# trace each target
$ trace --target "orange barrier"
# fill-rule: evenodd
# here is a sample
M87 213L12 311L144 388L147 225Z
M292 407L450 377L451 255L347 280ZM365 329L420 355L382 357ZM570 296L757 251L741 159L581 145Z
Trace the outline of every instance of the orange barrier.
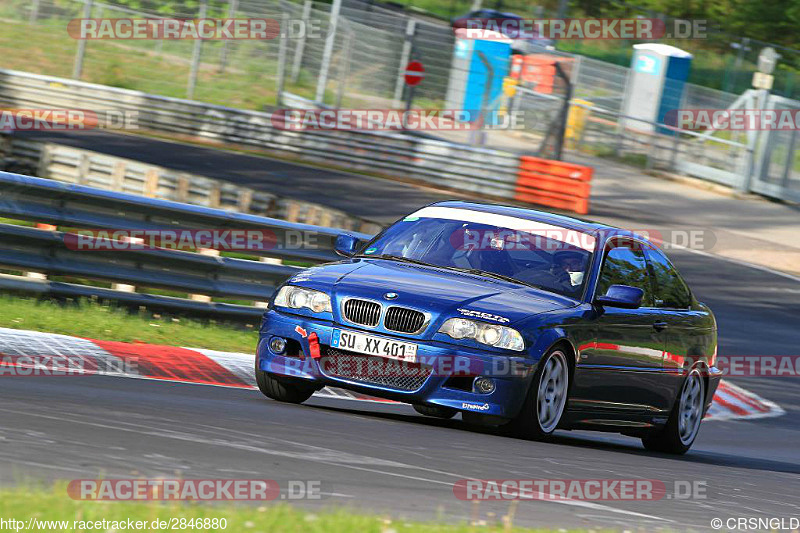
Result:
M517 80L524 85L530 85L533 91L543 94L552 94L555 87L559 92L563 91L563 83L556 75L555 63L559 63L566 75L570 75L574 62L574 58L559 58L546 54L530 54L525 56L519 55L512 56L512 61L510 77Z
M572 211L579 214L588 214L590 190L593 167L591 167L528 156L521 156L514 199L518 201L537 204L560 209Z

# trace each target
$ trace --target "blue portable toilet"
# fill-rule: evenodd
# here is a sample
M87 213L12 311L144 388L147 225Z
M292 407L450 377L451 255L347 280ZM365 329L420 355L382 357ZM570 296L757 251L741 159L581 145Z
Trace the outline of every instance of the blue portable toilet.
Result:
M446 99L447 108L452 109L469 111L469 121L477 120L482 107L488 76L488 70L477 53L482 51L493 70L487 106L502 94L504 78L509 75L511 63L511 40L499 34L491 39L476 39L463 37L463 31L457 30ZM484 35L490 32L483 31Z
M630 118L624 119L623 123L625 127L641 131L674 134L671 130L660 126L657 128L652 124L635 120L639 119L663 124L667 113L680 108L692 60L691 54L673 46L656 43L644 43L635 45L626 93L624 97L623 114Z

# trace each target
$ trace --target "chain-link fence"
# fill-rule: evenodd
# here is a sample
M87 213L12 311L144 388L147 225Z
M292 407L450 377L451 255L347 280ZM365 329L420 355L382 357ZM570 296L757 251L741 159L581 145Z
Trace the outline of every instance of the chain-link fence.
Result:
M342 0L335 33L331 36L331 4L308 0L211 0L205 9L206 17L245 18L271 18L288 25L286 38L269 40L76 40L65 31L70 20L81 18L198 18L203 7L192 13L160 13L135 11L110 2L83 0L8 0L0 6L4 27L0 42L6 68L67 77L173 97L183 97L248 109L263 109L277 104L278 80L283 79L283 90L334 106L369 108L402 107L405 95L403 71L408 59L419 59L425 66L425 80L415 91L415 106L438 109L446 104L448 85L453 76L454 36L447 22L377 6L367 0ZM575 63L571 73L575 97L592 101L594 105L612 111L621 110L628 79L628 67L580 55L550 51L560 57L574 57ZM749 86L751 74L745 74L764 43L746 40L732 43L739 46L732 57L738 66L723 85L737 89L725 92L691 84L686 87L685 105L692 107L724 108ZM775 86L791 93L793 81L781 74L780 63ZM630 44L624 41L613 45L623 51L622 64L629 64ZM692 71L703 71L705 63L696 60ZM606 58L621 60L612 54Z

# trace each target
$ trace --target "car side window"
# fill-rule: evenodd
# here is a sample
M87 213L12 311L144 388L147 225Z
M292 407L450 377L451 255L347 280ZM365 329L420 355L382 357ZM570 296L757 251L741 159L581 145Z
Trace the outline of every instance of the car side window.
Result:
M691 306L691 294L686 284L664 254L657 250L653 249L647 249L646 254L648 266L655 283L655 294L654 302L656 307L663 308L670 308L685 309Z
M619 246L608 251L605 258L596 290L596 295L604 295L610 286L617 284L641 288L644 293L642 301L642 307L652 307L652 287L647 265L643 251L637 247L625 246Z

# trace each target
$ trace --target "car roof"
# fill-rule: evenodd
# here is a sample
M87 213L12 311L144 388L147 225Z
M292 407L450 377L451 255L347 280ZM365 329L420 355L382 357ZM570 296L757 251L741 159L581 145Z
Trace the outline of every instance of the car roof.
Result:
M625 236L641 238L630 231L608 225L585 220L574 217L526 208L496 204L460 201L442 201L430 205L444 207L457 208L515 217L528 220L555 225L568 229L595 235L600 235L608 237L615 236Z

